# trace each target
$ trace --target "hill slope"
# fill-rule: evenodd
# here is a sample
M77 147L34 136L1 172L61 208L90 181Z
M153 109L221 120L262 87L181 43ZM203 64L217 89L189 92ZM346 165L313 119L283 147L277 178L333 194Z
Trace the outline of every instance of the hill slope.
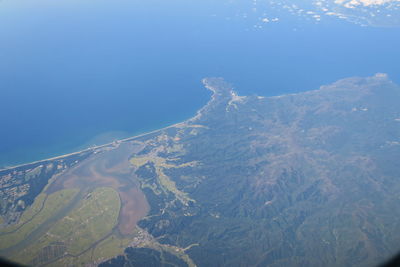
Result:
M397 161L400 155L400 90L382 73L373 77L345 79L315 91L285 96L267 98L255 96L239 97L223 79L204 79L205 86L213 91L213 99L193 119L178 127L172 127L144 140L145 148L130 159L151 207L150 214L138 223L161 243L183 248L193 261L200 266L373 266L400 250L399 218L400 166ZM111 260L103 266L113 265Z
M213 92L212 99L192 119L158 131L58 158L0 171L0 213L2 220L0 255L29 264L77 265L98 264L105 266L373 266L400 251L400 209L400 164L400 89L383 74L378 74L373 77L344 79L315 91L277 97L239 96L232 90L232 86L218 78L204 79L205 86ZM73 235L81 231L87 235ZM109 219L107 225L102 217ZM104 224L94 223L100 219Z

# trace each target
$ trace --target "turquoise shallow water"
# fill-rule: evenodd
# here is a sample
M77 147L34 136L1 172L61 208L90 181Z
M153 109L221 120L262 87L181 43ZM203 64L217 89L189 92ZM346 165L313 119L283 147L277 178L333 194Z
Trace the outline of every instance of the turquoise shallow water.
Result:
M89 0L85 1L65 0L56 1L44 0L33 1L5 0L0 5L0 166L18 164L70 152L94 144L98 144L152 130L189 118L208 101L210 93L202 88L201 79L208 76L221 76L233 83L240 94L276 95L313 89L344 77L372 75L377 72L387 72L394 81L399 81L400 43L400 30L396 28L382 28L362 27L334 19L323 21L317 24L313 21L298 20L282 14L279 23L271 23L260 29L253 28L251 15L246 19L237 16L239 10L247 8L249 1L239 1L233 6L226 1L159 1Z

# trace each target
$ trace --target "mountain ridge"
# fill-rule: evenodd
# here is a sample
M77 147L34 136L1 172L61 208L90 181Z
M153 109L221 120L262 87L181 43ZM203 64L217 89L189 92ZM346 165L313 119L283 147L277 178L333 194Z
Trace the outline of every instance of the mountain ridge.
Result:
M388 79L384 73L365 78L347 78L313 91L272 97L250 96L239 96L230 84L219 78L207 78L202 81L213 93L209 102L191 119L142 136L130 138L96 150L53 161L52 167L42 167L34 176L31 169L17 169L12 186L18 191L23 184L16 183L28 177L27 181L39 181L44 186L57 183L68 188L79 182L71 174L87 175L88 170L99 176L99 181L93 180L89 188L102 185L111 178L126 186L133 186L132 193L139 189L145 194L149 207L148 213L140 219L135 233L123 241L129 249L108 256L109 260L98 258L91 260L103 266L120 266L151 263L157 266L249 266L373 266L385 260L399 250L400 237L396 230L400 226L396 219L400 216L398 209L400 186L399 178L400 169L396 160L400 155L400 88ZM19 198L9 198L11 206L2 206L2 215L18 206ZM125 219L122 229L133 229L129 219L130 212L122 203ZM13 180L13 170L2 174L0 182ZM114 185L115 189L127 199L126 191ZM40 188L27 194L32 198L41 192ZM58 264L68 258L52 258Z

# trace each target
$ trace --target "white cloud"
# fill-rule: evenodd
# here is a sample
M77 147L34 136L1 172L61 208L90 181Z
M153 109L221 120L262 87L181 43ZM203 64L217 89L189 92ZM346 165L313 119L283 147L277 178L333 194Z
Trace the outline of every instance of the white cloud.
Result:
M358 6L378 6L390 3L400 2L400 0L335 0L335 4L341 5L347 8L354 8Z

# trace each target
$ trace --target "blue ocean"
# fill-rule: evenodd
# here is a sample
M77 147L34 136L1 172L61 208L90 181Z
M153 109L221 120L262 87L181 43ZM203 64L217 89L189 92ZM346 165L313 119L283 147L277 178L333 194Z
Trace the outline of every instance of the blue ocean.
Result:
M320 21L301 19L283 13L275 22L261 24L254 8L249 8L249 1L171 0L130 0L2 0L0 4L0 168L55 156L153 130L190 118L208 101L210 94L200 83L203 77L223 77L233 84L240 95L253 94L271 96L314 89L342 78L354 76L369 76L379 72L388 73L392 80L400 83L400 29L392 27L365 27L335 18L325 18Z

